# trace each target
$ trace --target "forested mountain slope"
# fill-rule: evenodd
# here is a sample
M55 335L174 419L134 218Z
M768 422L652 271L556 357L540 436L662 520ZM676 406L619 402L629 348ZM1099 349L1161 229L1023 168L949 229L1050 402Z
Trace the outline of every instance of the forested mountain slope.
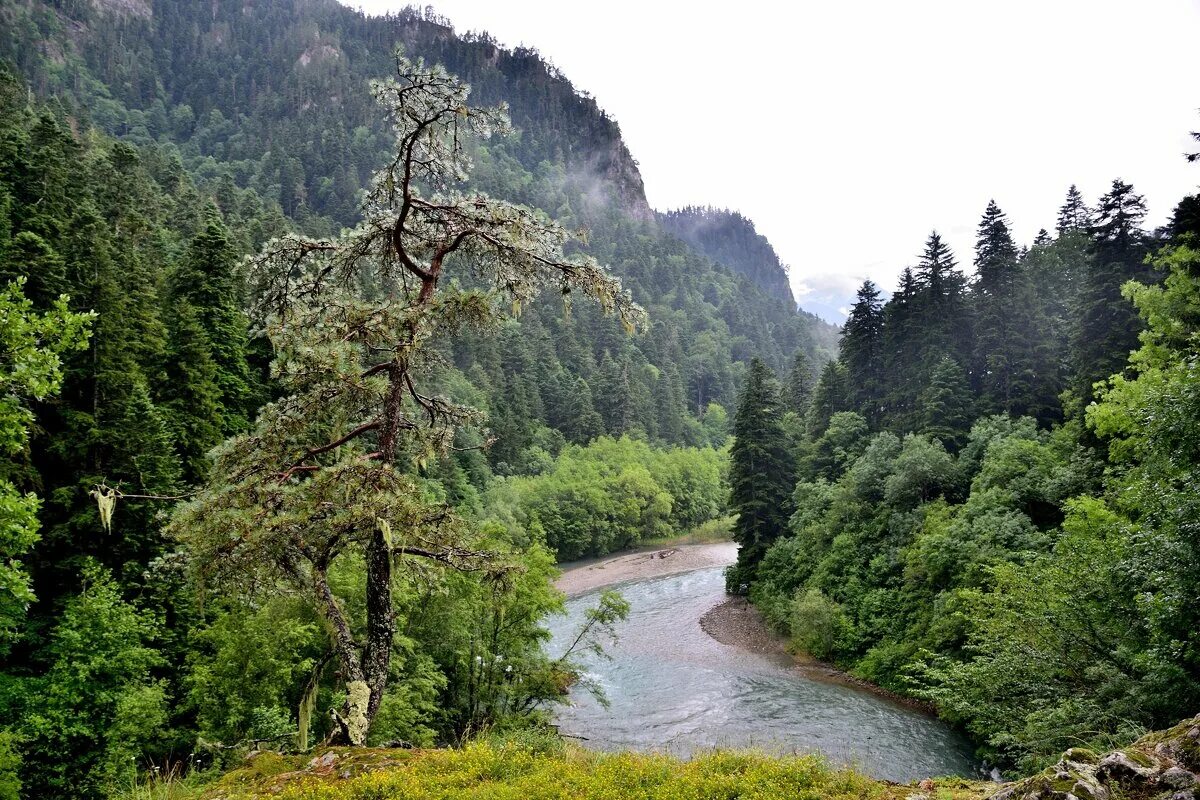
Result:
M1200 706L1196 580L1197 430L1197 322L1200 318L1194 195L1180 200L1168 226L1153 232L1143 229L1146 203L1130 184L1117 178L1092 206L1071 186L1052 232L1042 230L1028 248L1019 246L999 205L990 201L979 221L971 279L936 231L886 303L872 281L863 283L842 332L838 360L825 366L814 386L807 365L798 362L782 391L766 366L753 363L734 419L730 477L740 564L727 575L730 589L747 592L767 618L807 654L839 663L867 680L934 702L943 716L968 728L993 763L1042 766L1065 746L1120 743Z
M213 449L245 436L287 391L288 363L251 308L262 295L241 258L292 232L330 240L358 221L361 195L395 149L395 135L369 91L369 80L397 74L392 45L463 73L474 87L471 104L508 101L516 135L463 139L478 207L518 213L480 193L541 209L526 220L535 231L551 217L585 233L567 243L567 260L587 253L611 269L650 314L633 336L585 295L614 296L610 284L554 283L549 299L513 309L498 326L451 323L422 357L421 390L442 401L480 408L487 422L461 429L435 453L396 451L396 469L408 492L355 496L366 503L400 497L454 523L445 531L512 563L512 571L459 574L451 563L413 573L397 587L391 692L372 735L422 742L447 741L561 694L565 672L538 650L540 618L559 603L546 580L554 558L600 552L714 520L724 513L723 471L726 414L749 358L760 353L780 369L799 354L819 362L833 353L832 332L662 230L645 203L638 174L613 122L531 51L508 52L413 13L372 21L335 3L17 2L0 8L0 111L0 277L25 281L14 325L49 325L61 294L74 312L96 312L86 350L65 347L47 367L57 378L9 402L17 430L1 480L24 514L0 539L7 570L0 575L0 761L10 774L18 750L27 791L34 796L105 796L148 759L176 759L203 739L230 741L294 730L303 709L340 706L346 677L332 665L321 608L297 596L285 577L207 586L200 604L192 561L163 530L178 501L191 499L214 475ZM362 551L351 548L328 578L361 633ZM529 677L528 690L517 703L497 684L480 689L502 659ZM479 662L480 630L508 621ZM450 293L483 288L466 270ZM329 731L330 718L319 710L313 735Z
M664 228L713 260L747 276L773 297L794 302L786 268L767 239L756 231L753 222L733 210L693 207L658 213L658 219Z
M715 258L730 269L717 269L661 233L645 200L640 174L613 120L531 49L504 50L484 35L457 36L447 22L409 10L386 18L366 18L332 0L290 0L272 3L20 3L4 11L9 32L0 54L16 62L39 94L64 98L104 129L133 142L171 142L185 165L218 188L230 184L252 188L312 233L330 232L356 218L358 193L385 156L388 137L368 98L367 81L388 71L393 44L445 67L471 84L478 103L507 102L519 136L479 152L474 184L493 194L542 208L556 217L590 229L592 250L623 276L639 302L686 315L656 314L663 337L638 349L666 348L670 357L649 360L688 365L680 379L700 411L709 400L728 402L740 368L725 365L746 360L751 349L781 368L800 347L821 358L832 353L834 329L808 316L794 314L787 286L769 285L765 295L735 276L743 264ZM714 241L700 251L704 255L728 254L741 245L733 230L730 244ZM679 336L716 351L697 358L671 342Z

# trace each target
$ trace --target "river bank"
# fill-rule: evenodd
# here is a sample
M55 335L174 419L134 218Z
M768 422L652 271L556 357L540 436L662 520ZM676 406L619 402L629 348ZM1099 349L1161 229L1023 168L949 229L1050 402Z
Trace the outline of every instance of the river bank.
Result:
M935 711L929 704L896 693L854 676L827 663L790 651L787 638L769 629L758 610L746 598L730 596L704 613L699 620L700 628L710 637L721 644L760 656L795 670L809 680L844 686L866 692L908 708L931 714ZM642 550L565 565L555 585L569 597L627 582L665 576L730 564L736 559L737 545L733 541L701 544L684 544Z
M930 704L901 695L854 676L834 666L802 653L797 654L789 649L787 638L769 629L757 608L744 597L730 597L703 615L700 620L700 627L718 642L764 656L788 659L796 670L811 680L833 683L866 691L895 703L933 715L936 711Z
M631 581L665 576L705 568L729 565L736 559L737 545L733 541L703 544L684 544L637 551L593 560L562 565L562 573L555 583L556 587L570 598L593 590Z

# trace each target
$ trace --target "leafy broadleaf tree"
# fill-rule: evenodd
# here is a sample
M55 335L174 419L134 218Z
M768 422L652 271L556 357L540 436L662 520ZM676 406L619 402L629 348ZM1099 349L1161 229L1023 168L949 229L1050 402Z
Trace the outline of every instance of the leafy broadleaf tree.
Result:
M61 355L86 347L92 315L69 312L66 297L60 297L44 315L34 311L32 302L23 295L24 278L20 278L0 290L0 451L10 458L20 455L28 447L29 431L35 417L28 407L29 400L43 400L59 391L63 379ZM0 653L4 653L26 607L33 599L28 578L19 559L38 539L39 498L31 492L23 492L14 484L11 463L6 460L0 476Z
M579 291L620 316L630 330L643 315L617 281L592 259L564 255L570 234L535 211L460 188L470 168L466 142L509 129L504 107L470 107L468 87L442 69L396 54L395 77L371 84L394 129L397 145L392 159L374 178L364 201L364 221L337 239L318 240L293 236L269 242L248 264L259 316L278 354L272 369L283 396L263 408L253 428L220 447L207 485L170 523L205 580L231 579L264 587L285 586L305 592L329 623L346 698L336 716L335 740L362 745L385 696L396 629L393 586L395 569L421 570L434 581L442 570L508 569L498 552L478 548L453 510L424 497L411 471L452 449L458 428L481 424L481 413L424 389L440 365L439 343L460 328L497 325L509 305L517 313L548 284L565 297ZM328 578L335 559L360 557L365 565L365 626L359 632Z

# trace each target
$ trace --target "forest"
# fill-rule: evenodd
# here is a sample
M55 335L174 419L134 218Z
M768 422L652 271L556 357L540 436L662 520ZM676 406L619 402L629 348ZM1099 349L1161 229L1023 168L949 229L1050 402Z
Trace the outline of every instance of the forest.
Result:
M485 34L460 35L428 10L369 18L329 0L285 0L261 5L27 0L0 7L0 443L0 798L128 798L160 773L217 775L252 748L307 752L317 743L460 747L484 735L545 744L550 716L628 611L619 594L602 593L567 653L547 653L544 620L565 607L552 582L559 564L691 534L739 542L728 590L746 595L793 648L930 707L971 736L983 759L1008 771L1042 768L1068 746L1117 747L1200 708L1199 392L1200 199L1183 198L1164 229L1144 230L1145 200L1121 179L1094 200L1070 187L1053 228L1019 244L996 202L983 210L969 273L934 231L891 293L865 281L841 330L797 308L780 257L742 214L707 207L653 212L615 121L530 48L504 49Z

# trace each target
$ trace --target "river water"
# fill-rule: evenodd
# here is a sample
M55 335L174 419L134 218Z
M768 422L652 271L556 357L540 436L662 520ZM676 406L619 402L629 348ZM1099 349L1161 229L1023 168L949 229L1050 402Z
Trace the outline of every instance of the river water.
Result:
M722 567L620 584L617 588L631 605L629 618L619 626L619 643L608 648L610 660L587 657L587 673L602 687L611 706L606 709L579 687L572 691L572 705L561 707L556 719L563 733L584 738L583 745L602 750L667 751L684 757L711 748L753 748L775 753L820 752L834 762L851 765L876 778L905 782L938 775L980 775L969 742L935 718L855 687L810 679L784 659L752 653L718 643L700 628L699 617L725 599ZM550 654L562 653L579 629L585 608L595 605L598 590L569 599L567 615L551 619Z

